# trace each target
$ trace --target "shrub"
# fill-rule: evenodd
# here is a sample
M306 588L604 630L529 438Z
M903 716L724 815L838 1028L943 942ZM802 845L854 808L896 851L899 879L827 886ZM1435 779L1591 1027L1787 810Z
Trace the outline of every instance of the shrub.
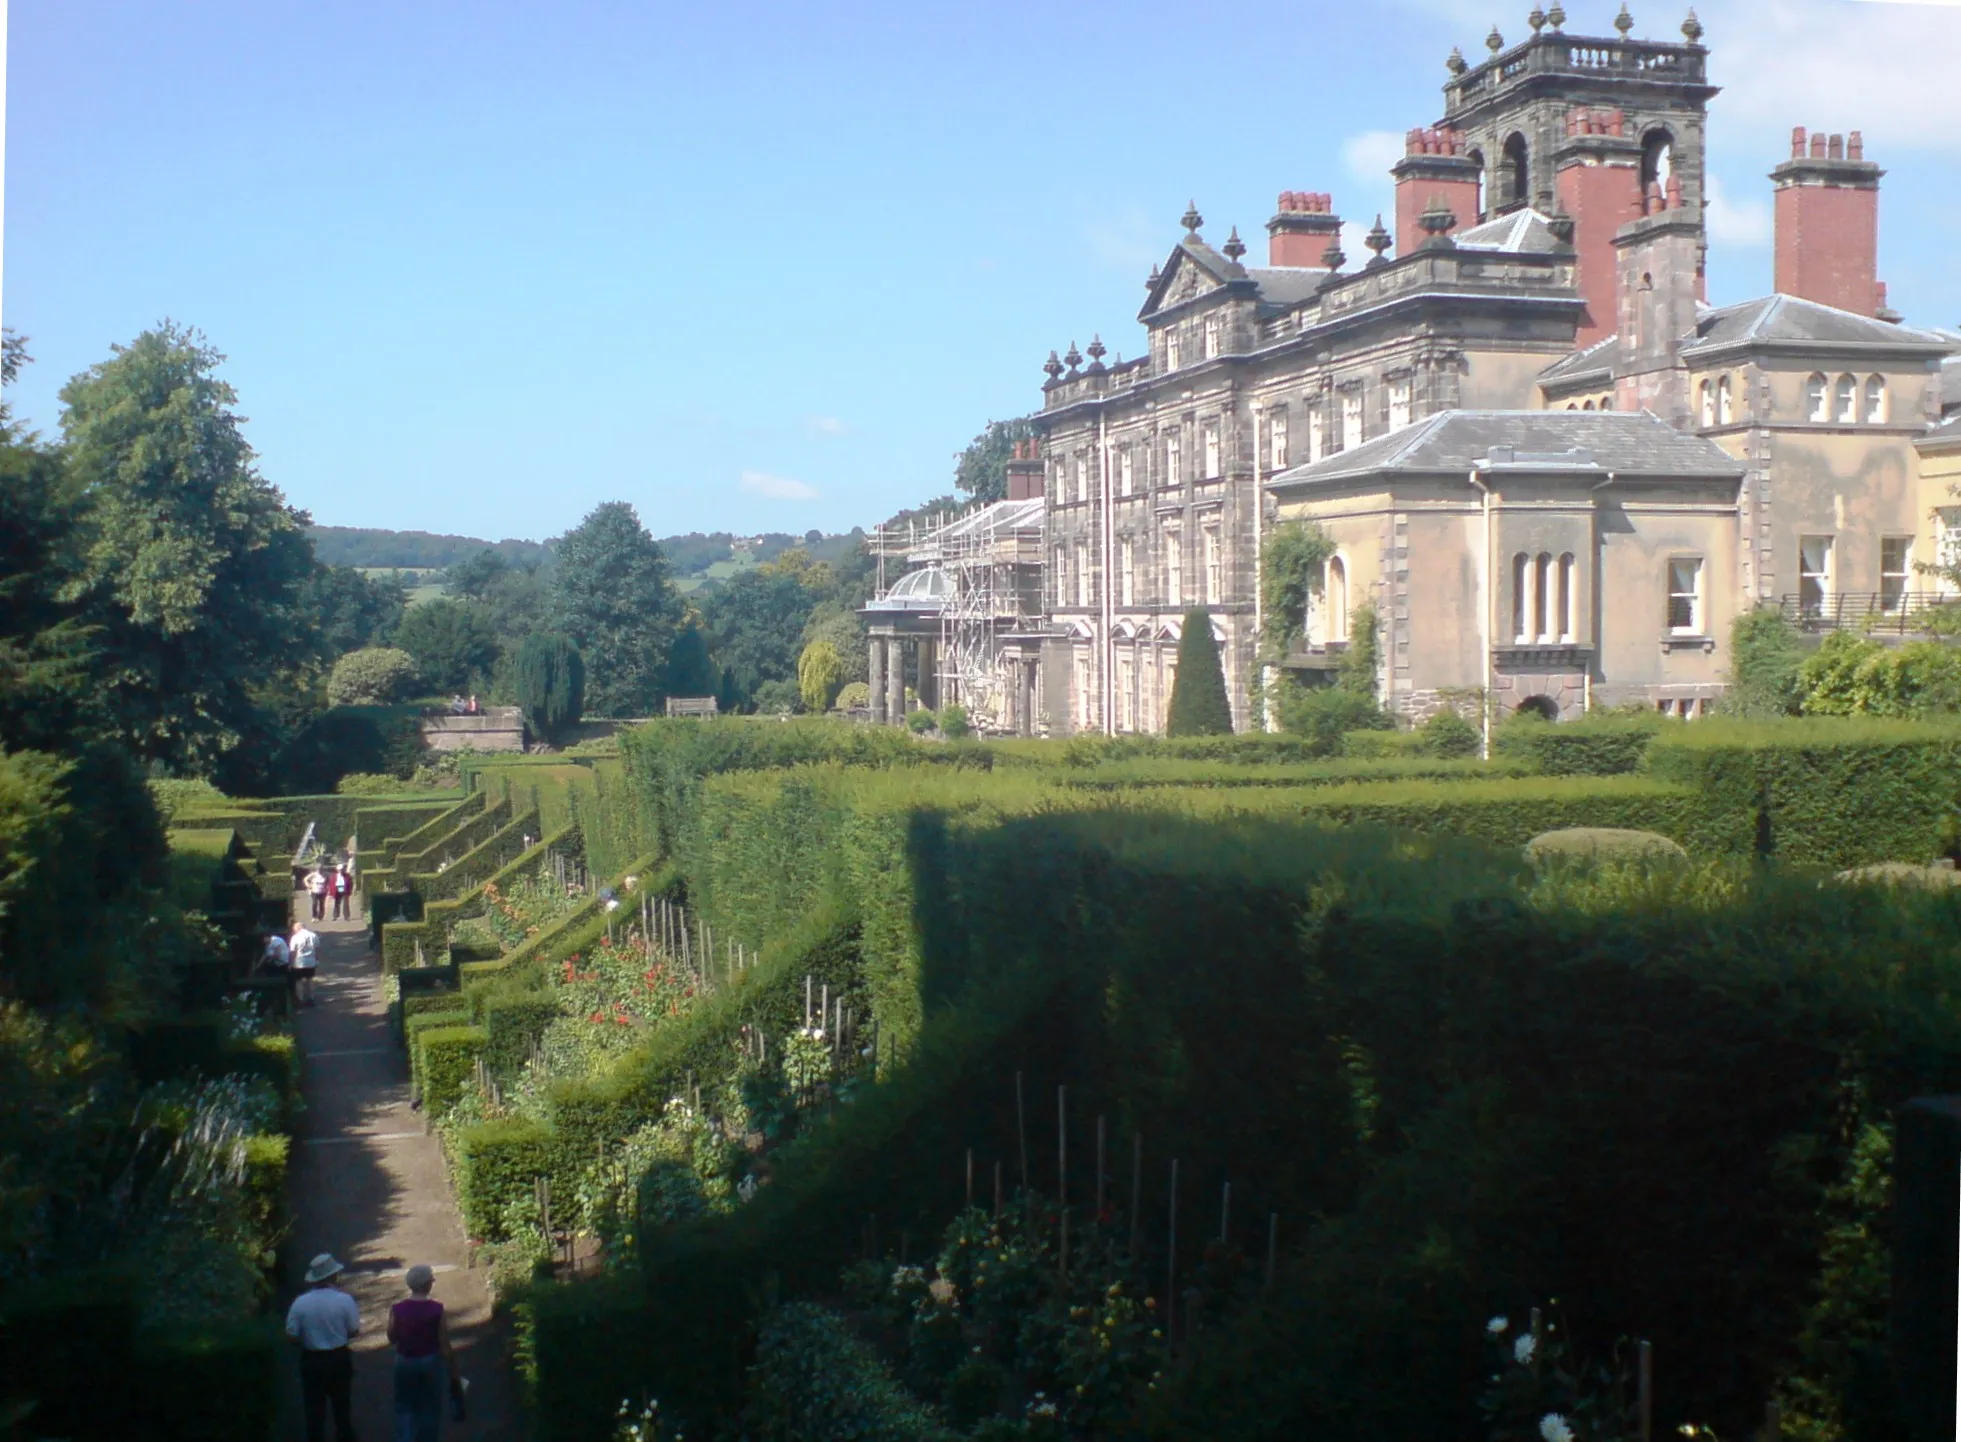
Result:
M792 679L774 678L759 683L754 692L754 706L758 714L768 716L785 716L794 714L802 698L797 683Z
M408 652L396 648L370 647L347 653L335 662L326 686L327 699L331 705L392 705L410 694L418 678L416 663Z
M569 638L559 633L533 633L521 643L511 668L517 701L533 729L546 738L559 738L582 717L584 698L584 666L581 653Z
M966 708L957 704L949 704L941 710L939 717L939 730L950 740L964 740L971 736L973 730Z
M851 1438L869 1442L953 1442L957 1435L893 1379L876 1352L855 1337L841 1316L811 1304L793 1303L780 1308L762 1327L751 1382L748 1435L766 1442L798 1442L814 1438Z
M1806 687L1800 675L1806 652L1801 634L1775 604L1766 604L1739 615L1732 624L1730 642L1731 670L1723 709L1732 714L1754 719L1799 714Z
M906 718L907 729L913 734L922 736L934 730L936 725L936 718L930 710L919 708L909 712Z
M797 662L798 688L803 707L808 712L820 714L830 709L833 700L842 684L844 669L842 660L835 646L829 640L816 640L805 647Z
M488 1038L483 1028L466 1025L455 1025L447 1027L427 1026L416 1030L415 1039L424 1111L433 1118L440 1118L457 1100L470 1080L476 1059L482 1054ZM416 1017L415 1022L429 1022L431 1017Z
M851 710L867 708L871 703L871 691L868 682L848 682L839 690L835 702L837 708L843 710Z
M1680 845L1666 837L1653 832L1596 827L1592 828L1570 828L1539 834L1526 844L1526 855L1537 864L1557 859L1616 860L1687 860L1687 854Z
M1843 631L1828 636L1818 651L1803 663L1799 675L1805 691L1801 707L1807 715L1867 715L1891 717L1933 716L1961 711L1961 648L1937 642L1916 642L1893 648Z
M1482 735L1480 728L1453 709L1443 709L1431 716L1417 731L1424 753L1441 758L1463 758L1476 756L1482 748Z
M1412 758L1429 754L1423 735L1416 731L1380 730L1361 730L1341 734L1337 755L1346 758L1360 760L1378 760Z
M1341 751L1344 734L1372 729L1392 731L1395 721L1380 709L1372 696L1335 686L1295 687L1282 693L1278 709L1283 730L1307 740L1315 756L1331 756Z
M1196 607L1184 615L1179 646L1177 668L1166 716L1166 736L1183 737L1232 734L1234 725L1217 643L1213 635L1209 613Z

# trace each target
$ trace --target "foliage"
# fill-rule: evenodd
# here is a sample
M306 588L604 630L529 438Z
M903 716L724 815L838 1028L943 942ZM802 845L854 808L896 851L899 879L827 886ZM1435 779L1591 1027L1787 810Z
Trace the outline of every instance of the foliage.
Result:
M412 656L425 684L436 692L470 692L483 687L497 658L498 639L484 610L471 602L440 598L410 608L395 628L393 644Z
M582 653L564 634L536 632L526 637L517 649L512 669L515 694L529 724L540 736L558 740L581 719L584 707L585 668Z
M415 659L406 651L392 648L372 647L348 652L336 662L327 682L327 698L331 705L389 705L402 700L410 693L419 676Z
M1395 722L1378 707L1372 695L1367 695L1339 686L1306 687L1295 685L1280 691L1276 711L1283 730L1306 741L1313 755L1330 756L1342 753L1344 736L1370 730L1390 731Z
M1961 710L1961 648L1938 642L1913 642L1895 648L1845 632L1833 632L1799 669L1799 680L1803 688L1802 711L1809 715L1867 715L1897 717L1951 714Z
M598 507L557 543L551 594L551 623L570 636L585 658L589 710L606 716L643 716L655 709L660 697L660 684L681 615L665 556L626 502L607 502Z
M737 575L707 598L703 616L710 630L715 657L731 672L736 703L744 708L755 705L760 688L769 681L795 681L805 619L811 607L811 592L796 574L769 568L759 568Z
M507 539L493 543L474 538L425 532L314 525L306 529L322 562L347 567L429 570L458 569L469 565L487 551L513 567L542 565L549 557L548 547L537 542Z
M666 696L699 697L716 695L721 674L712 661L708 640L698 617L692 617L677 634L668 659L662 690Z
M852 1336L842 1317L806 1303L792 1303L780 1309L762 1329L751 1377L752 1401L746 1434L766 1442L814 1442L818 1439L860 1439L864 1442L951 1442L955 1435L929 1410L910 1397L885 1369L874 1351Z
M865 709L871 705L871 692L868 683L854 680L841 687L834 703L839 710Z
M957 741L968 739L974 730L965 707L955 703L943 707L939 714L938 721L939 730L948 740Z
M869 682L869 653L864 625L855 608L870 596L860 596L848 576L837 577L837 593L817 601L804 623L803 636L806 646L821 642L830 644L838 654L844 683Z
M1573 859L1660 863L1687 860L1687 854L1678 843L1652 832L1594 827L1551 831L1532 838L1525 847L1528 858L1539 864Z
M0 428L0 744L15 749L57 749L100 733L104 727L102 632L95 610L67 587L79 567L82 536L58 451Z
M1350 617L1349 642L1339 661L1336 684L1338 688L1375 699L1378 695L1378 674L1380 667L1380 619L1377 609L1370 603L1355 608Z
M1482 748L1482 734L1479 727L1450 707L1436 712L1416 730L1424 753L1441 758L1466 758L1476 756Z
M314 617L319 625L321 650L325 655L338 656L360 649L384 644L404 615L406 598L401 584L393 579L371 578L350 567L315 564L302 585L299 602L305 613Z
M1591 713L1572 722L1552 723L1530 710L1512 715L1494 730L1493 755L1516 759L1547 775L1625 775L1639 770L1650 746L1672 725L1653 711L1644 710L1639 714Z
M1305 522L1291 522L1272 528L1264 539L1261 558L1261 577L1263 612L1263 639L1270 652L1281 653L1305 628L1310 598L1323 593L1327 562L1336 553L1334 543L1319 526Z
M1806 652L1800 633L1775 604L1765 604L1738 615L1732 625L1730 640L1731 669L1723 707L1730 713L1753 719L1799 714L1805 689L1801 674Z
M165 322L70 381L61 392L66 461L83 518L83 537L70 594L97 608L108 671L103 690L115 734L139 756L204 769L260 725L253 688L283 674L317 646L317 629L301 605L301 586L312 565L300 515L257 473L234 411L235 392L213 374L223 358L194 333Z
M1217 642L1213 634L1209 613L1202 609L1188 610L1183 619L1176 673L1166 715L1166 736L1180 737L1230 734L1233 730L1232 716Z
M808 712L820 714L828 710L842 683L843 665L836 647L826 639L810 643L805 647L797 663L797 673L799 692L803 707Z
M924 708L916 708L906 715L906 725L909 732L916 736L924 736L936 729L937 720L933 712Z
M956 456L954 483L957 490L982 504L1005 499L1007 495L1006 468L1016 443L1034 436L1034 427L1025 418L1008 421L989 421L983 432Z

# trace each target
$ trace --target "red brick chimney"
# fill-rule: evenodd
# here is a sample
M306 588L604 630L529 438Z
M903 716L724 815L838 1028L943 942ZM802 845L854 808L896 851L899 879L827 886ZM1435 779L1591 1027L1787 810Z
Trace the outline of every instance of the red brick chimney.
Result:
M1278 199L1278 212L1266 223L1270 236L1269 264L1274 267L1321 268L1324 264L1323 257L1330 244L1338 241L1342 220L1332 212L1332 198L1328 193L1282 192Z
M1395 208L1395 244L1398 257L1413 253L1426 238L1419 219L1438 198L1457 219L1459 230L1469 230L1483 220L1479 164L1463 152L1461 133L1447 128L1418 128L1406 133L1406 156L1391 169L1396 185Z
M1878 194L1883 169L1864 159L1862 134L1808 134L1802 126L1793 130L1791 158L1771 173L1775 188L1775 291L1869 316L1887 313L1885 288L1877 279Z
M1576 108L1567 116L1566 135L1557 154L1556 194L1561 211L1572 220L1578 289L1586 307L1575 342L1580 349L1591 345L1615 331L1617 282L1616 234L1623 225L1644 213L1641 180L1641 140L1629 135L1622 111Z
M1045 494L1044 473L1039 440L1031 438L1014 442L1012 457L1006 465L1007 500L1021 500L1040 498Z

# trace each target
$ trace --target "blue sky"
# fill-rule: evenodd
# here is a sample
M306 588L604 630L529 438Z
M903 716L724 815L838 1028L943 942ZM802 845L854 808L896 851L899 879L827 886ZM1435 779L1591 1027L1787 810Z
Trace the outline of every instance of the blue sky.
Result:
M1114 351L1135 353L1144 275L1178 237L1177 217L1195 197L1217 242L1234 223L1259 254L1278 190L1332 190L1342 215L1365 226L1388 201L1389 136L1436 119L1450 46L1475 57L1492 22L1517 39L1531 0L1381 0L1365 3L867 5L509 2L505 0L13 0L10 46L4 317L38 360L11 396L24 420L53 430L63 380L162 316L199 327L224 353L266 475L320 522L539 537L560 533L600 500L630 499L654 531L847 529L949 488L952 456L988 419L1033 409L1047 351L1100 333ZM1769 289L1768 181L1793 125L1866 130L1869 155L1886 165L1881 274L1912 321L1961 323L1961 186L1960 7L1844 0L1712 0L1700 8L1715 66L1713 299L1737 299ZM1571 0L1568 31L1606 33L1617 3ZM1634 4L1638 35L1674 36L1684 7Z

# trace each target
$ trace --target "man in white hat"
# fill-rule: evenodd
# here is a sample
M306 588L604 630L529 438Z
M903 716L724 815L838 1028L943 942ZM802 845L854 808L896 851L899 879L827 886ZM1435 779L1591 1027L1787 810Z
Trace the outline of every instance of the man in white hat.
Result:
M349 1342L360 1333L360 1311L353 1298L333 1284L343 1267L329 1252L315 1256L304 1276L309 1288L292 1303L286 1322L286 1334L301 1350L300 1362L307 1442L324 1442L327 1406L332 1404L336 1442L356 1442L351 1419L352 1360Z

